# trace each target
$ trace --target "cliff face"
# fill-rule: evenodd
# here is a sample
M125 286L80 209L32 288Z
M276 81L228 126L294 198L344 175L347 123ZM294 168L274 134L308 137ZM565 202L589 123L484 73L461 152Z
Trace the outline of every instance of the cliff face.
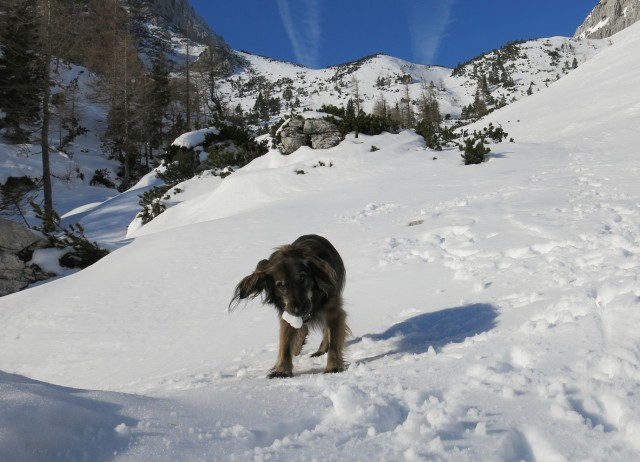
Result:
M166 24L158 24L163 27L170 26L179 31L184 35L195 41L203 41L203 39L209 39L219 44L224 44L224 39L213 32L203 19L194 10L188 0L129 0L130 3L136 6L143 12L150 16L150 20L156 23L160 20Z
M640 19L640 0L601 0L588 16L580 27L576 31L574 38L588 38L599 39L608 37L628 27Z

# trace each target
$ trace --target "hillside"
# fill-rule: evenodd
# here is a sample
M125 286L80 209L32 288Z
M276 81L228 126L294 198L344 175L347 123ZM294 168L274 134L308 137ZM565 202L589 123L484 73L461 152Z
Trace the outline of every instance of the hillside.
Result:
M354 62L319 70L230 50L221 41L220 50L227 50L215 59L221 69L236 69L231 75L219 79L216 85L226 111L233 114L239 107L246 115L254 109L259 95L279 99L278 110L252 128L263 130L262 126L275 123L290 113L319 108L325 104L343 106L354 97L354 82L357 82L363 110L371 113L382 99L388 107L401 104L407 93L415 112L425 91L433 91L446 124L454 124L466 107L474 102L480 81L487 81L486 93L482 95L489 107L510 103L545 88L558 79L569 74L608 46L605 40L577 40L555 37L508 44L501 49L488 52L452 70L442 67L418 65L385 55L374 55ZM90 184L98 170L106 172L107 178L117 186L122 180L122 162L109 137L109 109L103 80L86 68L62 62L53 77L53 92L68 95L73 81L77 78L74 105L79 123L87 131L63 147L61 141L66 133L64 112L54 112L50 132L54 152L52 160L54 208L64 217L64 223L81 222L88 231L88 236L111 248L117 246L126 235L128 226L140 209L138 196L159 181L153 178L142 178L140 183L122 195L99 184ZM137 12L141 60L149 66L151 56L161 43L170 69L184 69L187 39L179 29L144 9ZM41 169L37 131L32 142L19 145L4 144L0 138L0 148L8 156L0 171L0 183L9 177L38 176ZM105 230L100 217L106 200L124 205L117 226ZM196 89L207 82L208 65L200 66L196 61L191 76ZM149 142L138 142L140 170L147 169L146 163L154 164L158 159L145 160ZM193 118L202 126L210 116L209 102L204 102ZM178 119L184 107L177 101L171 105L172 115L165 115L165 121ZM192 59L207 50L203 43L189 42ZM183 72L172 72L173 80L179 83ZM24 210L31 224L35 222L29 210Z
M459 66L454 72L448 68L415 64L385 55L375 55L353 62L318 70L239 52L239 56L245 63L234 75L222 80L221 91L229 108L240 107L246 112L251 110L261 92L280 98L282 105L281 113L286 114L292 110L317 109L324 104L343 106L354 96L354 78L357 82L363 109L372 113L376 102L384 98L390 107L405 98L404 83L408 83L409 96L415 107L425 88L432 83L437 90L436 96L442 116L459 118L463 107L473 102L478 86L478 79L498 73L496 80L489 83L489 94L497 101L502 100L507 104L525 97L530 87L532 92L539 91L596 55L608 43L598 40L576 40L558 37L513 43L487 53Z
M493 145L488 163L463 167L458 150L430 151L413 131L347 139L331 150L301 149L287 157L274 150L223 180L191 180L189 197L131 235L136 239L80 273L0 299L0 459L87 460L372 460L505 461L636 460L640 455L639 265L640 235L637 217L639 160L637 154L640 96L627 90L640 86L640 24L612 36L611 45L544 90L495 112L476 126L498 121L517 141ZM308 232L330 238L347 263L346 307L353 336L348 344L348 371L333 375L321 374L325 358L309 358L320 337L314 335L305 353L294 362L294 379L266 380L277 351L277 318L257 300L230 315L225 311L236 283L277 246ZM123 204L102 205L102 230L107 233ZM439 75L439 69L421 68L415 72ZM368 78L360 66L358 78Z

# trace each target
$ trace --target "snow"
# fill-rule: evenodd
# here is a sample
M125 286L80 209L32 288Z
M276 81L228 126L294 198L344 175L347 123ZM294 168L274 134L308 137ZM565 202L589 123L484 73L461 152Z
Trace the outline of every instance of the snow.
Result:
M178 137L172 144L175 146L184 147L189 149L203 144L205 140L206 135L210 133L219 134L219 130L215 127L209 127L203 129L192 131L184 134Z
M303 324L303 319L300 317L292 315L285 311L282 315L282 319L288 323L293 327L297 329L301 328Z
M425 85L433 84L437 90L436 97L442 115L460 116L462 107L472 103L477 89L477 66L488 74L492 66L480 59L466 65L464 75L452 75L452 70L444 67L414 64L388 55L378 54L353 62L322 69L309 69L302 66L244 53L237 54L249 64L245 68L238 70L233 76L219 82L221 92L228 95L229 107L241 106L245 111L253 109L261 87L250 84L257 76L272 84L271 97L281 97L285 110L291 110L284 92L288 87L301 105L296 110L318 109L324 104L344 107L350 99L355 98L354 78L358 83L358 93L363 110L372 113L375 103L384 98L390 108L400 103L405 96L405 76L411 77L407 90L412 101L419 101L423 96ZM539 91L568 72L565 66L575 58L580 65L608 46L608 40L574 40L564 37L552 37L543 39L529 40L520 45L521 50L520 57L507 66L516 86L508 88L492 87L492 96L497 99L504 97L509 102L526 97L530 86L532 91ZM559 59L551 59L550 52L556 52ZM244 88L240 95L237 88Z
M286 157L272 151L222 180L209 178L191 180L184 199L125 239L123 205L134 193L120 195L92 209L93 231L122 239L114 252L86 270L0 299L0 423L0 460L259 460L626 461L640 458L640 268L639 175L640 95L628 90L640 86L640 23L612 37L612 45L545 90L490 115L477 126L499 122L516 142L493 145L488 163L463 167L458 150L431 152L413 132L348 138L336 148L314 151L305 147ZM322 374L326 358L310 358L321 338L316 331L294 363L293 379L265 379L278 354L278 312L256 300L230 314L225 311L236 284L277 246L309 233L325 235L341 253L347 269L345 299L352 336L347 343L348 370L339 374Z

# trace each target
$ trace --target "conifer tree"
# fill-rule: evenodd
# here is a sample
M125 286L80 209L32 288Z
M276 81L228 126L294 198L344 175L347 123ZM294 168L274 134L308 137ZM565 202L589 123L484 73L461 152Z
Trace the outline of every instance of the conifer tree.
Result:
M40 108L44 78L44 72L42 59L38 52L40 43L38 32L38 21L37 0L14 0L9 3L7 12L3 17L0 30L0 47L2 51L0 55L0 108L4 113L4 117L0 123L5 124L7 139L19 143L24 143L30 141L30 133L35 131L33 125L40 117Z
M491 152L490 148L484 144L485 140L481 137L464 138L464 146L460 146L460 148L463 152L461 155L465 165L479 164L485 161L486 155Z
M151 148L156 149L160 148L163 142L163 128L164 118L171 99L169 80L169 75L164 50L160 49L153 60L153 66L151 72L151 78L150 101L148 114L149 118L149 128L150 132L149 141Z

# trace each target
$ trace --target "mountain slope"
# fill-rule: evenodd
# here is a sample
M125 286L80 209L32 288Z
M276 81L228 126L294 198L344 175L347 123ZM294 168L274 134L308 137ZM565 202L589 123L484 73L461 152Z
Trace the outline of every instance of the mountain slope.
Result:
M499 50L493 50L457 67L454 71L442 67L413 64L387 55L373 55L354 62L317 70L244 53L237 53L244 64L234 75L221 80L220 91L230 109L240 107L246 112L253 108L260 93L280 98L282 105L280 113L287 114L292 110L317 109L323 104L345 106L348 100L355 97L354 79L358 84L358 90L364 111L372 112L377 101L384 99L389 107L400 104L405 96L405 82L415 111L426 86L433 85L442 116L459 117L463 107L473 102L478 86L478 80L497 74L496 80L490 82L489 93L496 101L504 100L504 104L526 97L528 92L537 92L594 56L608 44L603 40L575 40L559 37L511 43Z
M640 455L640 349L636 333L640 327L638 188L640 165L636 150L640 100L627 89L637 87L640 74L638 24L612 37L613 45L546 90L492 114L518 141L493 146L490 161L477 166L462 167L458 151L431 152L413 132L347 139L337 148L317 152L303 148L286 158L273 151L222 181L215 188L175 207L132 242L79 274L0 299L0 370L67 386L113 391L90 392L62 388L7 374L0 376L2 395L0 457L28 446L27 456L47 459L176 460L302 460L320 456L326 460L636 460ZM322 375L323 358L299 357L295 362L293 379L268 381L264 377L276 358L277 321L272 310L254 302L230 315L225 310L235 284L276 246L310 231L327 236L342 254L349 274L345 295L353 336L348 346L349 369L341 374ZM32 402L43 414L28 412ZM320 340L314 334L309 350Z

